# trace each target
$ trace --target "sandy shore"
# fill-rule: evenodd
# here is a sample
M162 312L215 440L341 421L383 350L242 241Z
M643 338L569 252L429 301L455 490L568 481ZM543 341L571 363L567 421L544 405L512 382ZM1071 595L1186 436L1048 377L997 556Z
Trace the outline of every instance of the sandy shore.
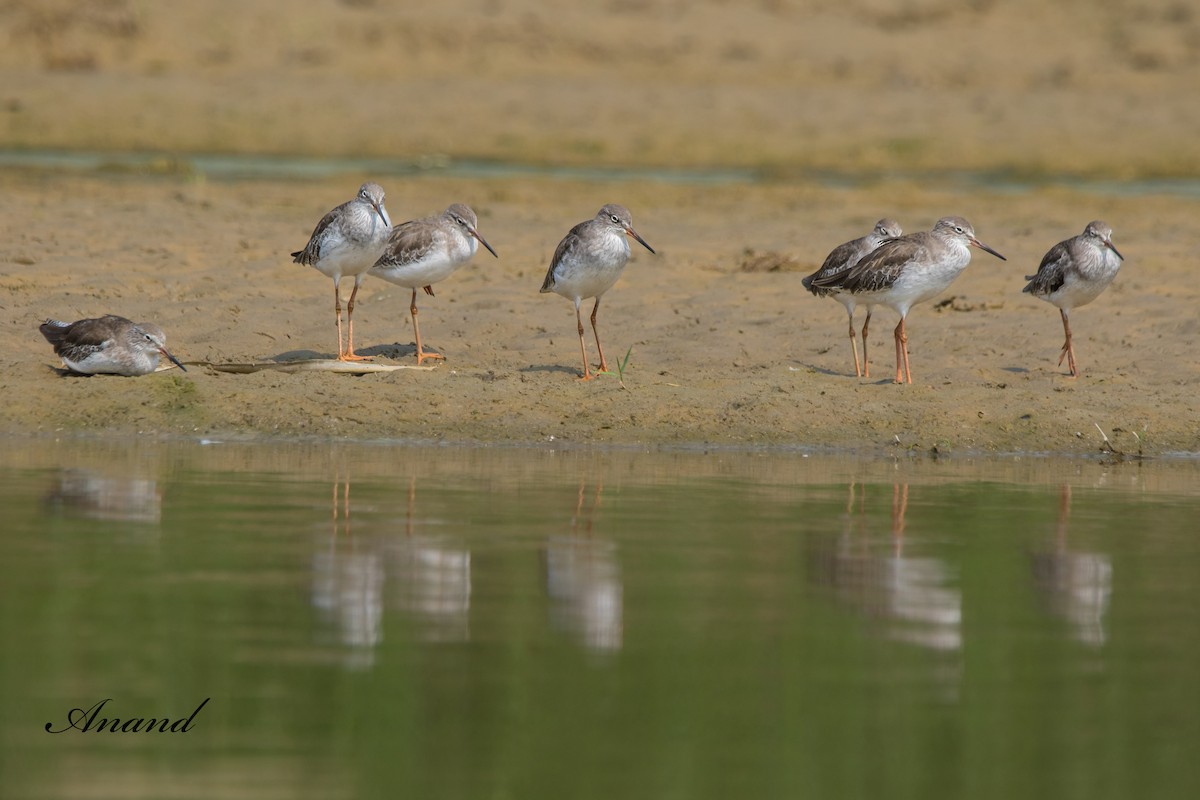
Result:
M298 16L272 0L237 4L240 26L216 24L234 5L216 0L163 10L124 3L13 3L0 12L15 44L0 54L0 146L158 151L180 154L196 151L445 160L483 158L558 165L753 168L767 179L709 185L645 180L587 181L523 175L479 178L347 174L323 179L221 180L183 169L154 174L0 171L9 235L0 243L2 432L582 443L1098 453L1104 432L1121 451L1200 452L1195 257L1200 197L1124 187L1087 192L1053 175L1137 179L1200 174L1200 106L1179 101L1196 86L1200 18L1179 4L1150 3L1139 9L1044 9L1042 4L856 3L610 3L599 26L591 3L552 17L531 2L452 2L419 13L372 1L320 4ZM449 359L436 369L361 376L220 372L199 366L137 379L61 377L37 323L114 313L163 325L174 353L187 362L221 363L328 356L336 350L330 281L290 261L319 217L369 177L383 182L394 221L435 213L454 201L470 203L501 259L480 255L421 301L422 336ZM875 316L871 380L854 379L842 307L807 295L799 283L837 243L862 235L884 214L917 231L946 214L963 214L1007 262L980 253L938 304L919 306L908 318L914 386L893 386L892 313ZM558 239L606 202L624 203L657 256L639 250L600 311L607 354L629 357L624 386L610 376L581 384L572 307L564 299L536 292ZM1111 289L1072 317L1082 378L1055 366L1063 334L1056 309L1019 292L1045 251L1095 218L1108 220L1127 261ZM355 314L358 347L384 364L413 363L407 292L368 279ZM1031 180L1027 186L954 177L959 169Z
M788 445L861 449L887 447L1096 453L1102 428L1120 450L1200 451L1194 403L1200 368L1188 352L1195 335L1197 288L1186 253L1197 203L1168 197L1083 197L1059 190L1000 195L886 186L854 191L789 183L708 190L651 183L600 185L548 180L456 181L435 178L401 181L388 192L393 216L431 214L453 199L471 203L500 259L478 256L422 301L422 334L448 361L431 371L408 370L358 377L323 373L230 375L201 367L133 379L62 377L36 326L46 315L71 319L111 312L163 325L174 353L186 362L223 363L330 356L336 347L329 279L289 261L322 211L352 193L356 181L219 183L165 178L132 180L7 174L2 196L14 232L3 245L3 428L9 432L133 432L184 435L318 436L420 440L648 444ZM943 299L948 305L918 307L909 318L913 386L894 386L893 315L881 309L871 345L873 379L855 379L840 305L808 296L799 281L837 243L863 232L884 212L915 230L952 211L971 218L981 239L1009 257L1004 263L980 253ZM537 291L553 248L565 230L609 200L624 202L657 254L637 253L599 315L610 355L630 354L623 390L615 377L581 382L572 305ZM1114 238L1128 260L1110 291L1073 317L1082 378L1072 381L1055 363L1062 338L1057 310L1019 292L1045 249L1096 216L1119 221ZM414 364L407 292L380 281L365 282L355 317L359 349L382 363Z

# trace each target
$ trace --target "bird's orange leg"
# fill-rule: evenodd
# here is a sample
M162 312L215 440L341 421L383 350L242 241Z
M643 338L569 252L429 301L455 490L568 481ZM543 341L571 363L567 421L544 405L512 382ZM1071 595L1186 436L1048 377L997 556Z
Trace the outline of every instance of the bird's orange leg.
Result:
M848 309L849 325L849 337L851 342L855 367L856 377L861 377L861 367L859 359L855 330L853 320L853 312Z
M905 330L905 320L903 316L894 330L894 336L896 345L897 369L895 382L899 384L902 383L912 383L908 360L907 346L907 338ZM901 373L901 365L903 365L903 377Z
M1065 308L1060 310L1064 328L1065 336L1065 341L1057 363L1061 367L1064 357L1067 358L1071 378L1077 378L1078 374L1073 351L1071 330L1069 324L1069 317Z
M367 357L359 356L354 353L353 340L353 326L352 315L355 299L360 282L356 277L354 288L347 304L347 321L348 333L347 346L345 352L339 356L339 360L346 361L364 361L371 360ZM339 341L340 339L340 327L339 329Z
M863 372L862 377L869 378L869 363L867 353L867 342L869 326L872 312L870 308L868 308L867 316L863 324L861 336L862 336L863 358Z
M583 373L580 377L580 380L593 380L592 369L588 365L588 351L586 345L583 344L583 318L580 312L580 301L575 300L575 322L578 326L578 331L580 331L580 356L583 361Z
M601 298L597 297L590 318L595 338L600 360L599 372L608 372L605 358L600 341L596 324L597 313L600 300Z
M416 297L417 291L414 287L412 291L412 298L410 306L410 311L414 326L414 331L416 339L416 352L418 365L422 364L425 359L444 359L444 356L435 352L426 352L423 350L418 321L418 311L416 303Z
M575 308L577 316L577 329L580 342L581 356L583 364L583 375L579 378L584 381L592 379L593 375L591 373L586 354L584 335L584 328L580 311L580 299L575 300Z
M340 293L339 282L336 278L334 281L335 291L335 317L338 336L337 360L342 360L345 353L343 347L342 324L341 315L342 309L340 301Z

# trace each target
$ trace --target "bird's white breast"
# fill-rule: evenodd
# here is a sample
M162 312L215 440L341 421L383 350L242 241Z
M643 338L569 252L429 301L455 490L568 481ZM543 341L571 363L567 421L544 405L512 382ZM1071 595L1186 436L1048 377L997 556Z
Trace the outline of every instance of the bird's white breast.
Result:
M555 292L572 299L598 297L612 287L619 278L631 254L629 243L624 235L614 232L590 242L591 247L577 248L566 254L555 268Z

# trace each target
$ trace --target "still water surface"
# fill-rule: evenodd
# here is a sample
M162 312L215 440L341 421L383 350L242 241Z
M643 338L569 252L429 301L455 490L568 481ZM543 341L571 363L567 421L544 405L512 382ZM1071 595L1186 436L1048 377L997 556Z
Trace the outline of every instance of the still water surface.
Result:
M580 180L599 182L653 181L658 183L703 186L724 186L773 182L785 176L748 168L574 167L463 159L435 156L413 159L394 158L314 157L193 153L119 152L0 149L0 168L113 175L174 175L203 176L223 180L274 179L318 179L347 174L404 177L427 175L470 179L525 178ZM1190 176L1128 180L1087 179L1067 174L1024 175L1004 170L883 171L873 170L868 175L830 170L807 170L801 174L807 184L831 187L851 187L877 183L882 179L973 189L984 187L993 192L1022 193L1053 186L1064 186L1095 195L1127 197L1154 194L1200 197L1200 181Z
M469 798L1200 797L1200 465L1192 461L1105 464L1033 459L927 461L791 454L602 452L349 445L0 441L0 484L5 518L0 548L0 796L19 798ZM109 699L99 717L185 719L208 697L186 733L45 732L68 727L68 712Z

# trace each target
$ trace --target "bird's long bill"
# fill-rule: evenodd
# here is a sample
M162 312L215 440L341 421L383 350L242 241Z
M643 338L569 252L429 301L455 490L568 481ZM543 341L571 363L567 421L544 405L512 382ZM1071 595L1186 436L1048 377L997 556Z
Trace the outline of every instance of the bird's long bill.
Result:
M1104 245L1113 251L1118 257L1122 262L1124 259L1123 255L1116 248L1110 240L1103 240Z
M655 253L654 249L640 237L640 235L630 227L625 228L626 233L637 241L653 254Z
M494 257L498 258L498 254L486 240L474 229L469 229L470 234L480 242Z
M1007 259L1001 254L990 247L975 239L971 239L971 244L985 251L1002 260L1006 261Z
M371 204L374 209L385 226L390 226L390 222L384 213L380 205L372 201Z
M164 348L160 348L159 352L168 359L185 372L187 371L183 364L175 357Z

